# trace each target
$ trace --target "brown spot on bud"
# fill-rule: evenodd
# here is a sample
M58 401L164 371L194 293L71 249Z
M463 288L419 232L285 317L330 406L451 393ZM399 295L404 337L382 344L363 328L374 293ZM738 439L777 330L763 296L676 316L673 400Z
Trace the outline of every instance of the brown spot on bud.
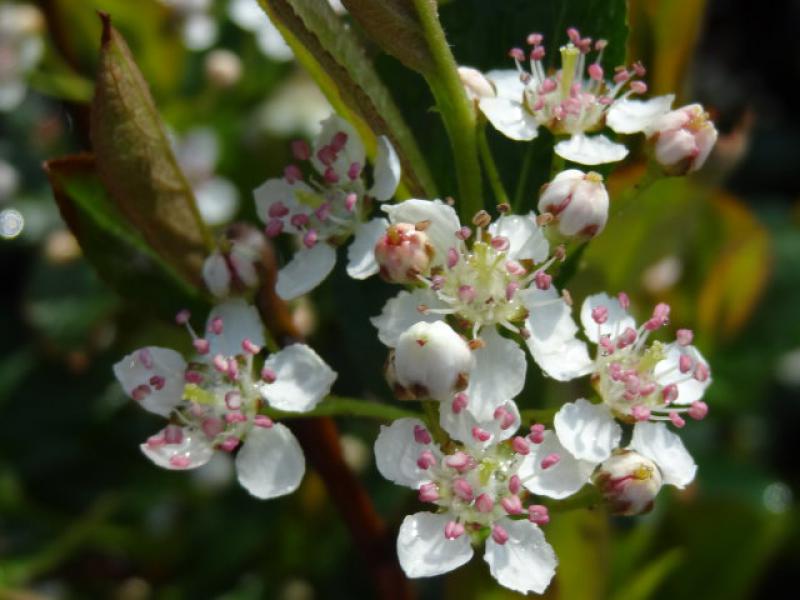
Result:
M536 220L537 225L542 226L548 225L550 223L554 220L554 215L548 212L537 215Z
M468 386L469 382L469 373L461 372L463 373L459 373L454 384L454 390L456 392L465 390Z
M479 338L474 338L476 339L469 340L468 343L470 350L475 350L479 349L484 348L486 344L483 340Z
M417 222L415 225L415 229L418 231L424 231L428 229L432 223L431 220L422 220L424 221Z
M491 223L491 217L486 210L480 210L473 216L472 222L476 227L485 228Z
M562 244L557 246L554 252L554 257L558 260L562 262L566 259L566 255L567 255L565 246Z
M507 203L502 203L497 205L497 211L501 214L506 214L510 212L511 210L511 206Z

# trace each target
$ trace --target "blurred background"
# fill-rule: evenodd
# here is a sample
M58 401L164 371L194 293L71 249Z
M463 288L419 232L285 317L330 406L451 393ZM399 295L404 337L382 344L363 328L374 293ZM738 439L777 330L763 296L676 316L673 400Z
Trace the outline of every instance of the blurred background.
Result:
M331 109L267 19L250 0L53 0L30 3L0 1L0 563L0 598L272 598L291 599L374 597L371 581L316 473L310 471L297 494L271 502L256 502L233 481L230 460L220 454L206 467L187 475L155 469L137 447L160 424L127 400L111 375L111 365L132 348L147 344L186 347L184 336L159 309L110 289L96 274L61 219L41 165L47 159L88 149L87 126L100 31L95 9L108 11L127 40L170 130L176 154L195 190L204 220L218 230L236 218L256 222L250 190L283 171L291 139L311 136ZM680 105L698 100L712 113L721 138L705 169L694 177L661 180L632 203L614 204L644 170L643 160L631 159L611 176L612 204L610 225L588 248L569 290L576 299L600 290L629 292L641 317L659 300L671 303L674 326L694 328L715 380L708 393L709 418L686 427L681 434L700 467L697 481L681 494L663 491L652 514L633 519L611 519L601 510L558 513L546 531L561 561L548 597L565 599L794 598L790 585L800 566L797 497L800 484L800 317L800 132L794 78L800 75L796 33L800 27L800 3L788 0L757 4L743 0L630 0L628 58L645 62L652 94L676 91ZM340 375L337 393L390 402L381 369L385 354L368 320L396 290L375 279L358 285L337 269L331 283L292 307L297 322ZM481 68L510 68L505 51L536 29L559 40L569 24L600 38L607 4L597 1L557 2L455 0L441 3L442 19L458 62ZM333 8L363 42L423 149L440 190L454 191L448 144L423 80L370 43L338 3ZM365 484L391 528L417 505L416 495L380 479L370 456L376 421L341 420L344 456ZM510 598L476 558L468 568L415 586L422 598ZM490 133L490 143L507 187L513 189L526 152L533 152L534 172L519 193L531 207L550 167L532 150ZM584 388L552 384L533 372L521 405L535 408L573 398ZM154 285L140 292L157 299L163 291ZM529 19L534 3L541 22Z

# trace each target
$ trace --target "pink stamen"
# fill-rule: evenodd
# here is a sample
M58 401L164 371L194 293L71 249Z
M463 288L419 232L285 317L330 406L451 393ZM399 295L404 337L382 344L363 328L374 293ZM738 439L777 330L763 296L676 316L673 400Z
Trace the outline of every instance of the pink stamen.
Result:
M620 305L623 310L628 310L630 306L630 300L628 296L625 292L620 292L617 297L618 301Z
M239 392L235 391L230 391L225 394L224 399L225 404L228 409L234 411L240 409L242 405L241 396Z
M337 153L341 151L345 146L347 142L349 137L347 133L340 131L335 134L331 140L330 145Z
M547 290L551 287L552 281L552 276L542 271L538 271L534 277L534 282L538 290Z
M539 33L530 33L527 38L527 43L532 46L537 46L541 44L543 40L543 35Z
M315 214L318 219L323 222L327 220L330 216L332 211L332 207L330 202L324 202L315 210Z
M138 351L137 355L139 360L146 369L152 369L154 364L152 356L149 350L144 348Z
M261 371L260 376L263 381L269 384L273 383L277 377L275 371L267 367L263 367Z
M693 334L692 330L686 329L679 329L676 333L676 339L679 345L683 346L687 346L691 344L693 340Z
M521 478L517 475L512 475L509 480L508 489L510 493L514 494L518 494L521 488Z
M530 53L530 59L533 61L540 61L544 58L545 54L545 48L542 46L535 46Z
M678 397L678 388L676 384L669 384L662 389L662 397L664 401L667 405L675 401Z
M228 360L220 354L218 354L213 358L212 363L216 370L221 373L226 373L228 370Z
M431 444L432 438L430 434L426 428L420 425L414 425L414 438L417 443L422 444Z
M512 281L506 286L506 290L505 295L507 301L511 301L516 293L520 289L520 284Z
M451 405L452 412L455 414L459 414L463 409L467 407L468 401L468 397L464 392L460 392L455 395Z
M476 498L475 503L475 507L479 512L483 513L487 513L491 512L494 507L494 502L491 496L486 493L482 493Z
M339 182L339 176L336 172L333 167L327 167L323 175L325 182L331 184L335 184Z
M303 176L302 172L298 166L293 164L288 164L284 169L284 179L288 182L286 183L292 184L298 181L302 180Z
M617 348L622 349L626 347L631 345L636 342L637 336L636 330L628 326L618 338L617 343Z
M473 464L470 456L463 452L458 451L444 459L447 466L456 470L456 471L463 472L469 470Z
M249 353L254 355L259 353L261 351L261 347L253 343L249 338L245 338L242 342L241 346L245 353Z
M445 525L444 536L449 540L454 540L463 535L465 530L463 525L455 521L450 521Z
M265 228L265 232L268 237L273 238L278 236L283 232L284 224L282 220L275 218L277 219L270 219L267 224Z
M424 450L420 455L417 460L417 466L421 469L426 470L436 464L436 459L433 453L429 450Z
M142 384L137 386L131 390L131 397L135 402L140 402L146 398L151 393L151 389L147 384Z
M470 285L461 285L458 290L458 296L461 301L468 303L474 301L476 297L476 291L474 287Z
M543 470L546 470L557 464L560 460L560 455L556 453L551 453L544 457L541 462L540 465Z
M434 275L431 279L431 288L437 291L442 289L446 281L446 279L441 275Z
M508 238L501 236L497 236L492 238L490 243L492 247L496 250L501 251L506 251L510 246L510 242Z
M305 247L309 249L313 248L316 244L318 240L318 235L317 231L313 229L309 229L303 236L303 243Z
M309 216L304 213L297 213L290 218L290 222L294 227L298 228L302 228L309 224Z
M194 371L187 371L184 375L184 380L188 383L199 384L203 382L203 377L201 373Z
M185 325L189 320L191 316L191 312L187 309L182 309L176 314L175 318L175 322L179 325Z
M525 52L520 48L512 48L508 54L511 58L520 62L525 61Z
M458 239L465 241L471 236L472 232L470 228L466 226L462 226L455 234Z
M193 342L193 346L198 354L203 355L208 354L210 348L210 344L207 339L201 338L196 338Z
M471 430L471 434L474 439L479 442L487 442L491 437L491 433L477 426L473 426Z
M706 403L702 401L695 401L690 407L687 412L692 419L697 420L702 420L708 413L708 407Z
M685 425L685 421L676 411L671 411L668 415L673 425L678 428L683 428Z
M581 39L579 31L575 27L571 27L567 29L567 34L570 40L573 44L578 45Z
M223 321L221 317L216 317L212 319L210 325L209 330L216 335L221 335L223 331Z
M456 266L459 260L459 254L455 248L452 247L447 250L447 266L451 269Z
M631 414L636 421L641 422L649 420L651 415L651 411L646 407L642 405L635 405L631 410Z
M468 502L472 501L474 494L472 486L463 478L457 478L453 483L453 493L464 501Z
M347 211L352 212L354 209L357 202L358 198L357 194L351 192L346 196L345 201L345 207Z
M224 440L219 446L220 450L227 452L231 452L239 446L240 442L239 438L234 436L230 436Z
M229 412L231 413L226 413L224 417L226 422L229 424L242 423L247 421L247 417L243 413L239 412Z
M507 272L512 275L520 276L525 274L526 272L525 268L517 261L513 260L510 260L505 263L505 267Z
M522 503L520 498L516 495L511 495L505 497L501 499L500 503L503 509L510 515L516 515L522 513Z
M431 503L436 502L439 498L438 488L435 483L429 482L421 485L418 491L418 497L421 502Z
M337 153L335 149L330 145L326 145L319 149L317 153L317 157L324 166L328 167L335 161L337 157Z
M515 436L512 440L511 444L514 451L521 455L526 455L530 453L530 448L527 442L524 437L520 436Z
M694 366L694 362L692 358L688 355L682 354L679 359L679 368L680 372L685 374L692 370Z
M162 390L165 385L166 381L164 377L157 375L153 375L149 380L149 384L157 391Z
M311 155L311 150L309 144L304 140L299 139L291 142L290 147L293 155L297 160L304 161L309 159Z
M352 181L358 179L362 171L362 167L359 163L355 162L349 166L348 171L348 178Z
M545 425L541 424L535 424L530 426L530 433L527 438L533 443L538 445L542 443L544 440Z
M630 88L633 93L638 94L642 94L646 93L648 88L647 84L641 81L632 81L630 84Z
M503 406L499 406L494 412L493 415L494 419L500 421L500 426L502 430L506 430L513 426L516 420L515 415L509 410Z
M598 306L593 308L591 312L592 319L598 324L603 324L607 322L608 316L608 311L607 307L603 306Z
M538 526L542 526L548 524L550 520L548 507L542 505L530 505L528 508L529 520Z
M693 376L698 382L703 382L707 381L710 375L708 367L703 362L698 362L695 368Z
M543 81L540 88L540 94L547 94L553 92L558 86L555 80L548 78Z
M493 526L491 536L494 541L498 544L503 545L509 540L509 536L506 530L500 525L497 524Z
M604 350L604 354L608 355L613 354L615 350L615 346L611 341L609 335L602 335L598 341L598 345Z
M268 416L259 414L254 416L253 421L254 425L258 427L269 429L269 428L273 427L274 423Z
M202 423L202 429L205 435L209 438L213 438L223 431L224 425L221 419L214 417L205 419Z
M170 457L169 462L171 466L180 469L186 468L190 466L190 460L187 456L183 455L177 455Z
M180 444L183 440L183 430L180 426L174 425L168 425L164 431L164 440L166 444Z
M589 66L587 70L590 78L596 81L602 81L604 73L602 68L598 63L594 63Z

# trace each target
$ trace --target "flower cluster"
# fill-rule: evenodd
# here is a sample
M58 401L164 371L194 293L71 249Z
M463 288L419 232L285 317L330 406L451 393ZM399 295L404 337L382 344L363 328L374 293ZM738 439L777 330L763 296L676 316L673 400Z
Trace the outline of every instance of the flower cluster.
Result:
M554 503L579 493L585 503L603 503L616 515L638 515L651 509L663 484L683 488L693 481L697 467L675 431L708 414L704 394L711 381L710 370L688 329L678 329L669 343L658 333L670 324L670 307L660 302L639 326L633 318L629 296L600 293L585 297L576 324L571 294L565 289L567 253L603 232L609 218L610 199L602 174L569 168L556 173L540 191L536 207L514 212L506 202L498 205L496 218L483 209L464 222L450 200L414 198L392 203L401 181L400 161L388 137L378 136L369 165L365 145L352 125L336 115L324 120L315 142L292 142L293 162L254 191L256 210L267 238L289 237L295 249L278 273L274 291L282 300L292 300L318 287L335 267L338 247L348 244L346 273L358 281L377 274L387 283L404 286L371 321L388 353L385 376L397 399L423 401L426 418L403 418L381 427L374 446L377 468L388 481L413 489L427 509L404 518L397 541L398 560L409 577L437 576L467 563L478 547L498 583L521 593L544 593L556 571L557 559L544 534ZM191 335L195 354L189 362L173 350L148 346L127 356L113 368L125 391L147 410L171 420L164 429L141 445L146 456L163 468L184 469L202 466L215 451L236 453L238 480L253 495L264 499L292 492L305 471L303 454L289 429L271 420L272 410L310 412L328 393L337 376L311 348L297 342L263 358L264 335L257 310L240 298L261 284L263 237L226 239L205 261L202 276L217 301L201 337L194 332L185 313L178 316ZM556 135L555 154L581 166L624 160L629 149L601 133L606 126L619 134L644 133L649 154L663 175L682 175L702 167L716 139L716 130L699 104L671 110L673 95L637 100L647 89L643 65L619 66L607 77L602 62L606 41L594 41L569 28L569 42L561 48L561 69L545 71L543 37L530 34L528 51L513 49L516 70L483 73L462 66L460 73L469 98L498 131L515 140L533 140L542 126ZM592 395L526 415L516 404L526 398L529 359L547 376L562 383L583 378ZM250 0L235 3L242 14L255 8Z
M18 107L25 97L27 88L26 76L38 63L44 53L44 45L41 35L44 28L44 18L40 11L33 4L15 4L4 2L0 5L0 112L11 111Z

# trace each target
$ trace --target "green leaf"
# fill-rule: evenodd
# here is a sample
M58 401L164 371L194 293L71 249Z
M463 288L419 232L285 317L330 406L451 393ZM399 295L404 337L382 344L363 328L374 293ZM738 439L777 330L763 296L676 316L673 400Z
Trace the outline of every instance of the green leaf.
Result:
M676 548L665 552L647 565L636 570L634 577L625 583L623 588L613 596L613 600L649 600L661 584L682 562L684 557L682 551Z
M298 61L305 67L337 112L355 126L365 143L369 156L374 158L376 149L376 136L385 135L391 140L401 161L406 192L420 197L435 197L436 189L427 164L392 97L380 79L353 31L340 20L327 3L316 0L259 0L261 4L293 50Z
M97 174L114 199L120 210L160 256L190 282L200 285L202 264L206 255L213 247L213 241L198 212L191 187L176 162L164 128L146 83L136 65L124 40L112 26L108 16L103 16L103 29L100 62L91 114L91 139L96 159Z
M149 246L139 233L128 224L118 210L97 176L93 156L82 155L48 161L45 168L62 216L77 239L87 259L96 269L102 278L124 298L140 307L156 311L164 315L172 315L181 308L188 307L202 313L207 309L208 302L198 289L183 278Z

